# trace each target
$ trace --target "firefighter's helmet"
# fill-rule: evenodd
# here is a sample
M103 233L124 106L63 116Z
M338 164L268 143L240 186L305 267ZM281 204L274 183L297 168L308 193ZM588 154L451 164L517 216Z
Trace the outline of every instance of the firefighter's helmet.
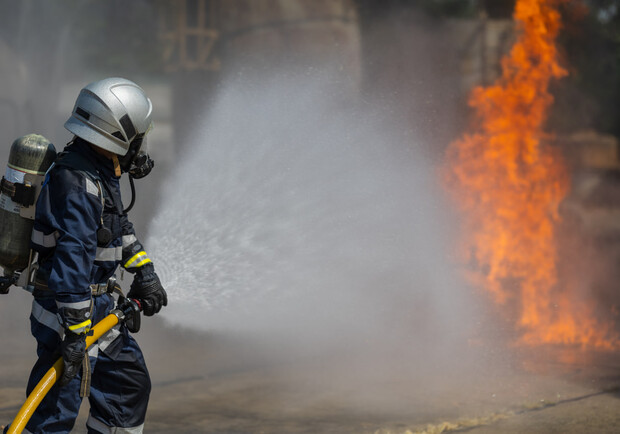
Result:
M81 90L74 107L72 115L65 124L65 128L77 136L91 143L96 146L122 156L126 154L130 148L130 144L137 138L141 139L151 129L152 103L141 87L133 82L123 78L108 78L88 84Z

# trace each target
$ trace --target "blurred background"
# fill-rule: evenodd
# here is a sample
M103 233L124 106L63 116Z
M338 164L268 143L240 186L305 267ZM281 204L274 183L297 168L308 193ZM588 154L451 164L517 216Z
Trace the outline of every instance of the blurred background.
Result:
M148 88L157 104L158 136L168 135L169 147L182 146L184 122L194 125L191 113L204 106L226 77L283 67L304 70L333 68L341 72L341 84L364 97L399 103L395 112L420 129L426 144L436 154L461 132L467 115L466 97L473 86L493 83L500 70L499 61L512 45L514 0L423 0L283 2L153 1L67 1L41 2L31 0L20 2L2 2L0 34L2 55L2 141L9 142L25 129L44 130L59 143L67 140L61 124L73 103L75 93L83 84L103 76L118 75L131 77ZM613 0L590 0L564 5L560 48L572 74L554 85L555 104L549 127L562 134L589 129L601 134L618 135L618 4ZM175 152L161 150L161 160L168 161Z
M12 140L27 133L42 133L60 149L72 138L63 127L79 92L87 83L111 76L127 77L142 86L154 103L154 128L147 139L157 167L147 180L137 181L138 197L132 217L171 296L170 308L146 322L140 336L155 382L150 425L155 433L169 431L171 410L189 420L182 432L256 432L256 425L268 432L370 431L416 424L488 412L557 392L561 386L534 381L515 355L523 350L510 345L518 331L507 312L497 308L460 274L465 266L452 254L461 218L447 201L437 173L448 147L470 127L473 112L467 101L473 88L490 85L501 76L501 60L515 43L514 0L25 0L0 2L0 161L6 161ZM616 332L620 329L618 292L620 249L620 1L614 0L559 2L562 25L557 46L568 75L550 84L554 100L545 123L570 169L571 189L561 205L561 247L566 275L585 270L587 292ZM34 347L27 325L29 295L15 289L1 300L3 363L11 367L3 380L7 416L21 399ZM589 359L582 354L542 371L577 372Z
M361 100L389 106L394 118L409 126L432 158L440 160L447 145L462 133L469 119L468 94L475 85L489 85L500 75L500 60L514 42L513 0L408 0L290 1L219 1L215 0L167 1L27 1L18 2L0 1L0 53L1 61L0 106L0 137L5 153L13 139L28 131L42 132L61 148L70 138L62 126L82 85L105 76L126 76L143 85L154 101L157 132L149 139L160 168L172 164L194 127L226 79L296 71L314 75L331 69L334 85ZM586 0L560 5L563 25L558 45L570 75L552 84L555 102L548 119L548 129L561 135L566 148L590 149L578 162L606 171L614 165L606 152L611 156L620 130L618 43L618 2L614 0Z

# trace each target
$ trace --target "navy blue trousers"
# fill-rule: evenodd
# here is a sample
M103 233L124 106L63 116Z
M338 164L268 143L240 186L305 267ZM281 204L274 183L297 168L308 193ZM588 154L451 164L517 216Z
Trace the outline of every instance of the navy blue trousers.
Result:
M89 433L117 432L113 428L137 428L131 432L139 432L144 422L151 386L150 378L139 346L124 325L118 325L101 338L88 350L91 369L90 404L90 415L87 424ZM26 428L30 433L69 433L73 427L82 401L79 393L82 376L82 371L67 385L61 388L57 384L53 386L33 415ZM31 331L37 342L37 353L39 358L32 370L28 383L27 391L28 395L59 356L59 349L63 331L55 316L57 311L54 297L35 297L31 317ZM105 294L93 298L93 323L95 324L108 315L114 306L114 300L112 296Z

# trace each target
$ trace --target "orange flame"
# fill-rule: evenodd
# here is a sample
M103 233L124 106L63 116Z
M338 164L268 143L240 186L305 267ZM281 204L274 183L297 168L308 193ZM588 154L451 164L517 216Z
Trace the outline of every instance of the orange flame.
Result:
M484 285L502 306L509 302L516 307L518 326L522 333L521 342L528 344L559 343L589 345L608 348L616 347L616 343L607 337L611 332L610 328L597 323L592 311L559 287L557 271L558 257L555 225L559 221L558 206L569 190L569 178L563 161L558 152L548 145L549 136L542 131L547 112L554 99L548 89L551 80L568 74L559 63L555 40L560 28L560 15L556 7L559 0L517 0L514 14L518 37L509 54L502 61L502 75L493 86L474 88L469 103L475 110L477 123L476 129L450 145L447 152L447 185L464 211L467 231L467 243L480 271L484 274Z

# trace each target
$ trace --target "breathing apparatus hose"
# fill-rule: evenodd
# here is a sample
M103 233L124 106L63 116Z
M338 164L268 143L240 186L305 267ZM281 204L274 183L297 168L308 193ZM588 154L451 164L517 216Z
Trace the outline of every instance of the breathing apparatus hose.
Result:
M60 357L43 377L29 395L11 424L7 432L9 434L21 434L35 410L57 380L61 376L63 368L63 361ZM95 325L92 329L92 335L86 337L86 348L88 348L100 338L104 334L118 324L137 312L139 314L141 307L140 303L135 300L126 300L122 303L107 316Z
M131 200L130 204L127 208L123 210L123 213L126 213L130 211L133 207L135 203L136 195L134 180L133 176L129 175L129 180L131 191Z

